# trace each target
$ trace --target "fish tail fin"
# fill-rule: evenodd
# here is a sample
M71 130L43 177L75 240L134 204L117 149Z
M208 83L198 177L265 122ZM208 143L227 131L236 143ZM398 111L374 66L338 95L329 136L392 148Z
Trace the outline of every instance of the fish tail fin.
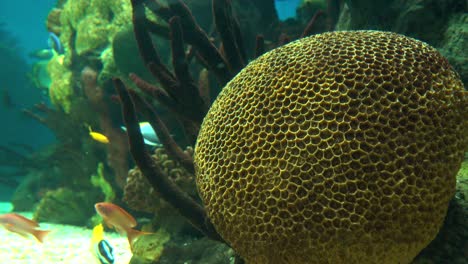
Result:
M133 249L133 244L136 239L140 236L142 235L149 234L148 232L145 232L130 228L126 231L127 235L127 236L131 249Z
M52 231L50 230L35 230L33 234L39 242L43 243L44 237Z

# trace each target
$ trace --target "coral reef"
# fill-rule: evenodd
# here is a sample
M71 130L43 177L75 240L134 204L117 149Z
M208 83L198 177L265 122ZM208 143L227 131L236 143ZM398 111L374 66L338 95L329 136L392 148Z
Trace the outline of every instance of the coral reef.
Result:
M142 174L139 168L135 168L130 170L124 190L123 200L128 206L134 210L150 213L156 213L156 215L161 215L158 212L164 202L156 191L151 186L146 178ZM196 191L194 175L188 172L177 162L171 159L163 148L156 148L152 157L155 163L158 164L166 175L181 188L191 196L195 197L197 196ZM192 157L193 151L190 146L186 150Z
M188 138L189 144L193 144L198 134L200 123L211 101L209 95L227 83L244 67L248 60L244 42L239 25L232 15L231 1L215 0L212 4L213 15L219 39L208 38L213 34L206 34L195 21L187 6L180 1L169 1L166 7L158 1L149 3L141 0L132 0L134 34L143 62L157 81L156 83L145 77L150 83L134 74L129 75L133 83L138 88L138 92L126 88L121 80L115 79L114 84L120 96L124 120L128 129L131 153L142 174L161 197L170 204L198 230L211 239L226 243L213 228L211 219L207 217L205 209L173 183L158 164L150 156L143 143L136 114L149 121L155 130L169 156L188 171L193 172L193 162L171 138L167 127L152 107L169 109L183 125L183 130ZM172 67L168 67L160 55L160 47L156 50L152 44L152 33L170 39L171 45ZM340 1L327 1L326 19L328 28L333 29L341 7ZM317 11L302 34L293 34L292 39L299 35L305 36L318 31L323 25L322 13ZM259 35L256 39L255 58L272 47L271 40ZM207 70L201 71L199 85L190 75L201 68L193 68L193 61L200 64ZM289 42L291 38L287 35L279 35L279 45ZM217 86L207 80L207 72L217 80ZM149 18L153 14L168 24ZM313 74L317 75L328 69L319 69ZM257 1L259 6L270 1ZM236 264L243 261L236 256ZM285 29L284 25L280 25L280 30ZM335 88L327 85L326 89ZM281 258L274 259L281 263ZM276 27L274 22L269 26ZM186 51L184 43L189 47ZM413 249L413 254L419 250ZM346 7L342 14L347 12ZM279 32L275 29L270 32ZM439 216L444 214L439 211Z
M104 165L101 163L99 163L98 166L96 173L91 176L91 184L95 187L99 188L104 195L104 197L103 201L108 202L112 202L115 198L115 193L110 183L105 179L104 174Z
M95 173L100 161L105 158L101 148L88 136L87 129L78 120L93 120L87 114L91 113L85 110L90 108L88 103L84 98L72 100L72 109L84 109L80 111L74 111L67 114L60 110L54 110L43 104L38 105L33 109L27 109L23 110L29 117L33 118L51 129L55 134L57 139L56 143L36 153L28 158L30 166L28 178L22 182L12 200L16 210L26 209L33 210L36 206L37 216L45 219L49 217L52 222L58 216L51 212L57 205L56 212L64 215L67 205L53 204L59 202L68 200L72 203L76 203L75 208L82 211L75 213L81 218L76 220L62 216L57 219L71 223L78 221L82 224L86 223L85 218L90 216L88 211L94 212L92 208L94 203L105 198L104 194L92 185L90 178ZM82 207L78 207L81 202Z
M49 97L52 104L62 110L66 113L70 113L71 110L72 98L74 95L74 89L73 74L63 63L64 58L63 55L57 55L52 58L48 63L47 70L49 74L51 82L48 88Z
M60 17L60 21L62 26L60 39L61 37L70 55L72 51L77 53L77 55L82 55L88 52L95 52L106 47L111 41L114 35L119 31L121 27L130 23L130 16L131 14L129 2L122 0L117 1L107 0L106 1L98 0L89 1L85 0L79 0L77 1L68 1L63 5Z
M121 189L125 185L128 169L128 146L125 134L122 130L114 125L112 121L109 107L107 103L104 99L104 91L98 84L97 78L98 74L96 71L89 67L85 67L81 72L81 81L83 85L83 90L93 109L97 115L101 129L111 143L107 145L107 164L114 170L114 177L117 184Z
M56 182L50 182L50 179L47 174L36 172L29 172L21 182L17 188L16 188L10 201L13 205L14 211L32 211L38 202L43 196L50 186L56 185ZM48 182L46 181L49 180L49 185L45 186L44 182Z
M57 35L60 35L61 31L61 23L60 18L62 9L58 8L53 8L49 13L47 17L46 24L47 30L50 32L52 32Z
M155 216L151 224L161 230L165 230L175 236L182 234L186 236L190 234L199 235L185 218L180 215L173 207L164 200L161 196L149 183L138 167L130 170L124 190L123 201L132 209L137 211L149 213ZM193 198L198 200L198 195L196 191L195 180L194 174L190 173L177 162L171 159L164 149L157 147L152 156L154 163L161 167L163 172L179 187ZM192 156L194 151L188 146L185 152Z
M32 65L32 69L30 74L30 78L33 84L33 86L38 88L48 93L48 90L51 84L51 81L49 73L47 68L48 68L49 61L47 60L41 60L37 62L36 62Z
M65 109L70 112L68 105L64 99L71 96L71 92L77 90L77 85L80 79L80 74L84 64L96 69L99 75L97 78L100 86L101 86L113 76L119 75L118 69L116 68L112 54L112 41L115 35L130 24L130 18L131 14L129 2L124 0L114 1L92 0L94 1L77 0L79 1L62 1L58 3L56 8L51 11L47 20L49 30L58 34L66 52L59 58L60 70L56 64L55 67L50 69L52 81L51 96L53 102L57 105L61 106L65 105ZM64 76L53 73L55 72L63 72Z
M299 40L271 51L252 62L227 84L211 107L202 125L195 150L196 181L210 219L223 238L249 263L409 263L436 235L440 228L455 190L455 178L468 143L468 97L458 76L443 57L435 49L424 43L401 35L376 31L343 31L317 35Z
M93 204L100 198L94 193L86 190L78 191L66 188L59 188L55 190L48 191L40 201L34 212L34 217L35 221L44 222L42 221L64 224L81 225L85 225L90 217L94 214Z
M234 264L235 262L234 257L235 255L232 249L225 245L213 241L206 238L199 239L188 241L170 241L165 244L158 263L163 264L177 263L179 262L184 263L189 262L195 264Z
M147 6L151 11L165 19L169 24L171 35L171 45L174 73L169 70L161 61L157 52L151 44L148 28L152 27L158 31L162 29L160 25L156 25L145 17L145 2L138 0L132 1L134 30L139 49L142 55L143 60L153 75L158 79L162 88L148 83L135 75L131 76L133 82L146 93L155 98L164 106L173 111L183 124L185 133L192 143L195 141L199 126L209 103L205 99L208 92L197 87L189 71L184 49L184 40L193 45L198 53L198 57L202 62L216 77L222 85L230 79L232 72L240 71L242 56L238 48L242 47L238 26L230 14L230 6L225 1L213 1L213 8L216 20L224 25L230 24L230 28L224 28L222 33L223 43L230 43L222 49L230 54L226 54L227 61L195 22L188 9L181 1L170 2L168 6L162 6L158 4ZM215 240L222 241L207 218L203 207L186 193L165 175L160 166L153 161L145 148L136 115L136 111L133 101L137 101L138 109L149 122L156 132L166 151L188 171L193 172L193 159L180 148L170 135L167 127L147 102L133 91L127 89L120 79L115 79L114 85L120 97L124 119L130 144L130 151L137 165L155 190L196 228L202 233Z
M132 251L133 255L130 263L153 263L158 262L164 249L165 244L169 241L171 237L169 233L163 230L159 230L158 232L141 236L134 242Z

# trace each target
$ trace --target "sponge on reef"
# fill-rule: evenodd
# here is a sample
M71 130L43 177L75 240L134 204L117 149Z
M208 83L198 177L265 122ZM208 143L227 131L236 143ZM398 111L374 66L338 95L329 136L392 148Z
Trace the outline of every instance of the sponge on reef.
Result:
M197 186L210 218L220 235L249 263L408 263L434 238L442 224L449 202L455 191L455 176L460 167L468 142L468 96L458 76L445 59L435 49L424 43L398 34L375 31L345 31L326 33L298 40L269 52L252 62L227 84L209 111L202 125L195 150L196 176Z

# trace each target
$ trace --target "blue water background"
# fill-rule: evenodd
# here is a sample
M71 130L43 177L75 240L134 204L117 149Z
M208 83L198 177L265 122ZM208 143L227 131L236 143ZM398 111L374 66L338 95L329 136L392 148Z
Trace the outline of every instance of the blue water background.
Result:
M300 4L301 0L275 0L275 4L279 19L284 21L285 20L289 18L294 18L296 15L296 9L299 4Z
M9 72L8 69L13 69L4 58L0 58L0 91L7 89L15 106L12 108L5 107L4 103L0 104L0 145L4 146L13 143L21 143L37 149L53 142L54 138L50 131L38 122L26 117L21 113L21 109L25 108L29 108L35 104L46 99L39 89L33 87L26 77L27 72L34 61L26 55L31 52L38 49L47 48L47 42L48 34L45 24L48 13L54 5L57 0L24 0L20 1L0 0L0 23L5 23L4 29L12 33L14 37L18 40L19 51L29 65L25 72ZM12 190L0 184L0 200L6 200L11 194ZM5 168L0 167L0 178L5 172Z

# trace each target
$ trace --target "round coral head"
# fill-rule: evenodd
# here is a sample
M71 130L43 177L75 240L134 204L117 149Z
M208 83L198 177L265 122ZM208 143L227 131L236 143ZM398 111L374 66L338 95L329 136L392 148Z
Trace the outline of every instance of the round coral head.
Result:
M326 33L298 40L268 52L248 65L224 88L204 119L195 150L196 174L198 188L211 220L219 233L248 263L361 263L409 263L437 234L455 190L455 176L460 167L468 141L468 99L459 77L437 50L422 42L394 33L374 31L344 31Z

